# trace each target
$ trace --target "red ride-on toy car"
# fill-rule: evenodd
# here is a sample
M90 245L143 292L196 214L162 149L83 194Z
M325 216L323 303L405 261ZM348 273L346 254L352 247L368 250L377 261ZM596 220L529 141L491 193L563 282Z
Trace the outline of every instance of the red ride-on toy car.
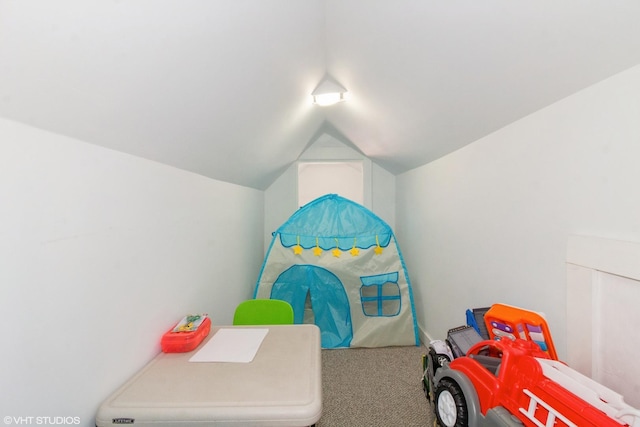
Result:
M439 365L425 389L434 403L437 421L442 427L483 427L487 426L512 427L522 426L541 427L619 427L623 426L640 427L640 411L626 404L620 395L588 378L558 361L553 359L534 342L518 338L514 340L508 339L482 341L471 347L465 356L456 358L450 362L444 360L441 365L427 356L427 371L434 362Z

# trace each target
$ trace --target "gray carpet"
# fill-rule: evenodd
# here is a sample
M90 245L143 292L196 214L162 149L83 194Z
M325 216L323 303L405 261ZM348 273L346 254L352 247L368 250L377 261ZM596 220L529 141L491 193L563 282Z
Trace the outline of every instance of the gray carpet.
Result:
M322 351L323 398L323 414L316 427L394 427L433 426L435 417L432 409L422 389L422 355L426 353L425 347L391 347L367 349L335 349Z

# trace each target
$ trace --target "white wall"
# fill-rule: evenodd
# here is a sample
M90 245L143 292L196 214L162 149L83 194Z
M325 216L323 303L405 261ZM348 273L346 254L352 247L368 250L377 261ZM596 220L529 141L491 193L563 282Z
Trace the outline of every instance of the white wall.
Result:
M397 231L412 280L420 326L433 338L444 338L448 329L465 323L464 309L487 306L499 301L546 313L560 357L566 355L566 277L565 266L567 239L570 234L599 236L640 242L640 131L640 65L620 74L580 92L504 128L450 155L397 177Z
M624 396L625 402L636 408L640 408L640 387L637 381L640 376L640 366L637 362L637 338L637 330L640 319L638 304L640 300L640 242L629 242L585 236L570 236L567 247L567 357L565 361L576 370Z
M194 174L0 119L0 311L3 323L3 336L0 341L2 393L0 407L1 416L79 416L82 425L93 426L95 411L103 399L158 352L160 336L187 313L208 312L216 324L230 324L235 303L250 297L263 257L262 245L264 192L212 180Z
M370 209L373 212L387 223L395 232L396 216L396 177L385 169L372 162L371 170L371 179L372 197ZM398 242L398 246L402 246L402 242Z

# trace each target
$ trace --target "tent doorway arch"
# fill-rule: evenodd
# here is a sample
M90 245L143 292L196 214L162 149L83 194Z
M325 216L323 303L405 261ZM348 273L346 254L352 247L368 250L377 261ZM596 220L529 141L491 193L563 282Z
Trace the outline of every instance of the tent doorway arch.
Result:
M339 278L330 271L324 268L312 265L293 265L278 276L271 290L271 298L288 301L294 309L294 323L303 323L306 301L310 300L314 316L314 323L321 329L321 339L323 348L349 347L353 336L349 301L343 285Z

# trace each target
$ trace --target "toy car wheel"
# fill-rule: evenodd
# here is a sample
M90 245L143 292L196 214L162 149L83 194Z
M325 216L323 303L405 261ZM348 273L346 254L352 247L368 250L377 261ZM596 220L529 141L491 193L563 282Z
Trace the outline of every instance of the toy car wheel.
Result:
M468 424L468 412L465 398L460 388L456 382L447 378L443 378L440 382L436 390L435 399L435 410L438 423L444 427L466 427Z
M423 388L426 396L430 402L434 402L435 396L434 377L437 370L441 367L447 362L450 362L449 358L445 355L439 354L432 348L430 348L426 361L425 378L423 382Z

